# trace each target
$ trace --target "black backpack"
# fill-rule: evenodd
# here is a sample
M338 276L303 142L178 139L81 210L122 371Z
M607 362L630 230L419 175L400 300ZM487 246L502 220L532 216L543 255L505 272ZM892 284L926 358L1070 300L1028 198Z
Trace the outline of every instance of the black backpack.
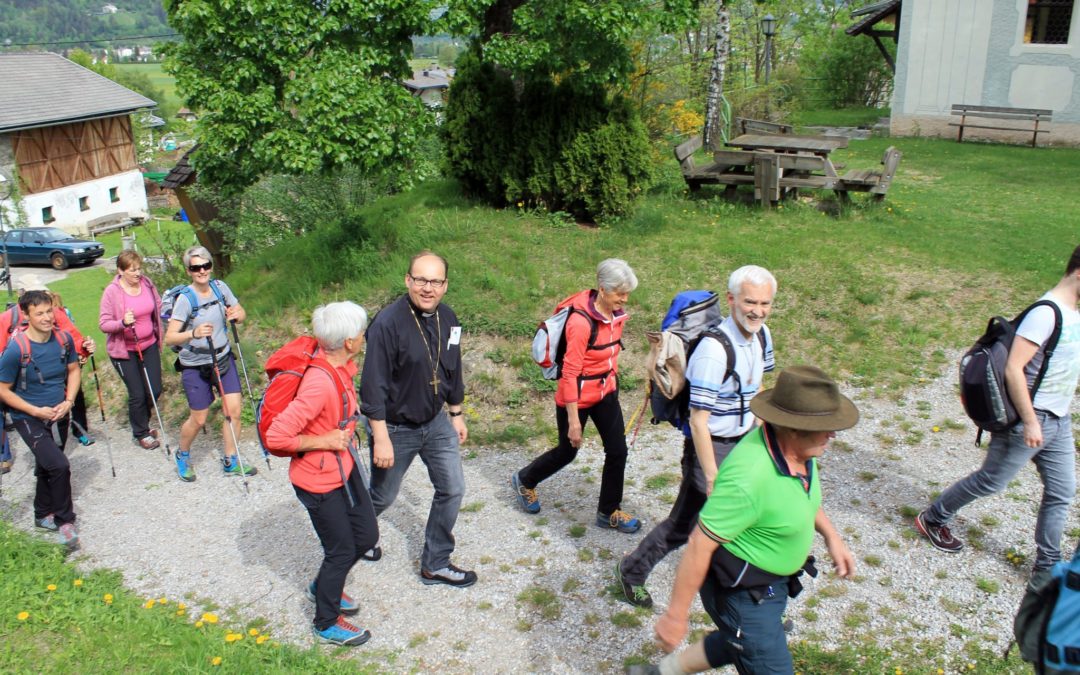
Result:
M982 431L999 432L1010 429L1020 421L1016 408L1010 400L1005 381L1005 370L1009 354L1017 329L1024 319L1034 308L1045 305L1053 309L1055 320L1054 328L1042 349L1044 356L1039 370L1029 390L1032 401L1045 374L1047 367L1059 340L1062 328L1062 315L1056 304L1048 300L1040 300L1031 305L1010 322L999 315L990 319L985 332L965 354L959 363L959 378L961 402L966 413L979 429L976 439L976 445L981 444Z

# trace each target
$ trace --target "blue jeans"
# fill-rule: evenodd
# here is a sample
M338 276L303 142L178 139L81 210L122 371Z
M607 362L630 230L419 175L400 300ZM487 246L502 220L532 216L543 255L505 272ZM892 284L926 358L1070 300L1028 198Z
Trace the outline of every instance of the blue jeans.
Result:
M387 428L394 451L394 465L387 469L375 467L372 461L371 497L378 516L395 501L405 474L416 455L427 466L429 477L435 491L428 516L425 535L425 543L421 559L421 569L431 572L447 567L455 545L453 530L465 491L463 471L457 434L445 413L441 412L431 420L420 425L387 423Z
M741 675L791 675L793 671L792 657L788 649L782 619L787 603L787 581L783 580L771 586L771 594L757 603L746 590L720 593L710 574L701 588L700 595L704 608L719 629L704 637L705 656L712 668L733 664Z
M1062 558L1060 546L1067 514L1075 492L1075 453L1070 416L1059 418L1043 411L1035 411L1043 432L1043 445L1035 450L1024 444L1024 427L1022 423L1007 431L992 434L987 453L981 468L949 487L933 504L926 513L926 522L936 526L946 525L959 510L976 499L1001 492L1029 460L1034 463L1043 484L1043 493L1035 529L1036 555L1034 570L1047 569Z

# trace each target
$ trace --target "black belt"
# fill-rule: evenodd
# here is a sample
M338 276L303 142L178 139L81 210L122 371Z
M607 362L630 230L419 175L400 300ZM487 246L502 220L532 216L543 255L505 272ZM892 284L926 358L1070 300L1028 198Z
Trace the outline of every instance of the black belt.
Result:
M712 435L710 437L714 442L727 443L735 443L742 439L746 434L746 433L735 436L730 436L728 437Z

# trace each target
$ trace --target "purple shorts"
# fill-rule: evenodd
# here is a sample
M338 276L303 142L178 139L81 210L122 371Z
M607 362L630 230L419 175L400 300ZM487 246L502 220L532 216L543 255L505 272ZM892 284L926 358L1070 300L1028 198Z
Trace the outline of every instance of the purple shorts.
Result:
M214 375L204 378L199 367L184 368L181 374L183 388L185 392L190 410L199 411L208 409L216 397L217 387ZM226 394L241 393L241 387L237 371L237 365L233 356L229 354L227 358L229 362L228 372L222 374L222 385Z

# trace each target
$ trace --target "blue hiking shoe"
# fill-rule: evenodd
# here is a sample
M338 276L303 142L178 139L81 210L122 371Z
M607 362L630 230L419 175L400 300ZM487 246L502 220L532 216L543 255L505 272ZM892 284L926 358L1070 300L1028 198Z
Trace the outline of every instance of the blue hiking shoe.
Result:
M53 532L58 531L59 527L55 522L53 514L49 514L44 517L39 519L35 519L35 526L42 529Z
M318 630L313 626L312 630L317 640L336 645L355 646L363 644L370 639L371 633L348 622L343 617L339 616L336 622L324 630Z
M359 604L349 596L343 592L340 601L340 607L339 611L344 615L356 615L359 611ZM307 588L307 597L309 601L316 602L316 582L312 581Z
M175 458L177 466L177 471L180 479L186 482L192 482L196 480L196 476L190 465L190 452L175 452Z
M89 446L95 443L94 437L88 434L82 434L77 437L78 442L83 446Z
M521 482L517 471L511 478L512 487L515 491L519 505L528 513L535 514L541 510L541 504L536 489L525 488Z
M641 522L636 518L621 510L617 510L608 516L598 512L596 518L596 522L597 526L607 529L616 529L621 532L631 534L637 532L641 527Z
M257 468L249 464L244 463L242 469L237 455L231 455L222 460L223 464L223 470L226 475L240 475L249 476L257 474Z

